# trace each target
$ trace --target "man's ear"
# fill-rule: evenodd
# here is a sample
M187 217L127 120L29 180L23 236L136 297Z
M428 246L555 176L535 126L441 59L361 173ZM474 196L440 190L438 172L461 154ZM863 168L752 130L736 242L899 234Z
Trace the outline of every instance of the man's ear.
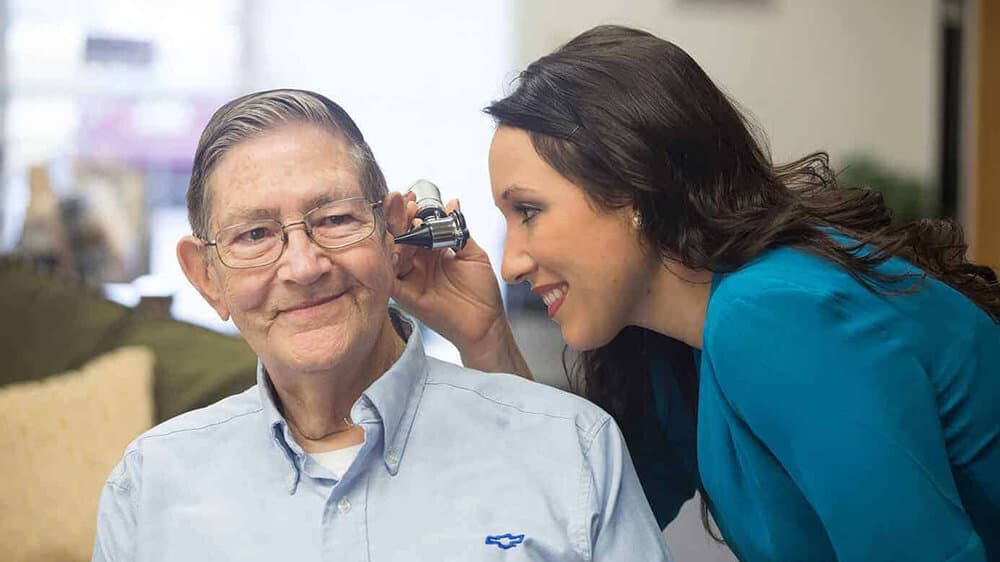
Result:
M185 236L177 243L177 255L181 268L189 281L224 321L229 319L230 314L222 299L222 285L217 273L213 270L214 266L210 262L206 246L203 241L193 236Z
M417 248L409 245L398 245L393 242L392 237L406 232L409 228L410 221L407 220L407 201L399 192L392 192L383 199L383 212L387 225L387 242L391 250L391 256L393 267L397 276L402 272L412 269L412 258ZM415 203L410 202L413 208L411 212L415 213Z
M384 199L382 205L383 214L386 220L387 227L390 234L397 235L404 233L408 230L406 218L406 204L402 195L397 192L390 192Z

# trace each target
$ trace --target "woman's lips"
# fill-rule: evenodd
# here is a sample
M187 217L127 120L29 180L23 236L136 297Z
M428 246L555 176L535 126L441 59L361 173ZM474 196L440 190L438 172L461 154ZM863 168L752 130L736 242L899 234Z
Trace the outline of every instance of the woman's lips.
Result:
M568 285L565 283L556 283L533 288L532 292L539 296L547 307L548 317L553 318L563 302L568 291Z

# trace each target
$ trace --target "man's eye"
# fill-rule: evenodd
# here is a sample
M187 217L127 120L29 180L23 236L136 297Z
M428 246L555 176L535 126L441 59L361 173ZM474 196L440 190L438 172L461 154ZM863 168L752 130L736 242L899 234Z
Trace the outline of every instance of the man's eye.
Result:
M524 205L514 205L514 211L522 217L522 223L526 223L532 220L537 214L541 212L541 209L532 206Z
M318 226L321 227L330 227L351 226L357 222L357 218L352 214L336 214L334 215L325 215Z
M239 236L237 237L237 241L247 243L258 242L269 238L272 234L270 229L266 227L255 227L244 232Z

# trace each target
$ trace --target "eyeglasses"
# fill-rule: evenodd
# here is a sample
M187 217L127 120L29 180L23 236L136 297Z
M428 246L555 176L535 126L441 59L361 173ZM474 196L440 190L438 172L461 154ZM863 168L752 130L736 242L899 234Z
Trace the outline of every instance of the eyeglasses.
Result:
M235 269L245 269L268 266L278 261L288 243L287 228L301 224L309 238L320 247L331 250L340 249L362 242L374 233L376 225L375 210L383 201L373 203L362 197L334 201L320 206L306 213L301 220L284 224L272 219L264 219L228 226L218 231L213 240L203 240L207 246L215 246L220 260L225 266Z

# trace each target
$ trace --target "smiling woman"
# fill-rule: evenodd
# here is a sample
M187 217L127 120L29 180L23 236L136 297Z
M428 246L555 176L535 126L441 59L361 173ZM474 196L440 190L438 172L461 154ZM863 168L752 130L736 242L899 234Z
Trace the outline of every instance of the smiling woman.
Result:
M635 29L604 25L590 30L526 67L512 93L485 109L497 122L489 159L493 197L507 224L502 270L506 282L529 282L581 359L571 371L580 391L615 416L624 431L646 494L663 526L702 485L704 525L708 528L708 505L726 541L741 560L1000 560L1000 439L1000 408L992 397L1000 395L1000 286L992 269L967 262L962 229L952 222L931 220L895 227L878 192L840 186L824 153L812 153L786 165L775 164L735 106L689 55L672 43ZM471 241L465 250L451 254L416 253L396 293L397 300L442 334L461 334L455 341L469 367L530 375L507 325L492 276L476 273L486 256Z
M607 344L625 324L646 322L651 328L656 318L642 318L638 305L643 302L646 310L663 310L650 303L646 289L662 271L658 254L642 245L630 208L608 209L596 204L581 189L550 166L538 155L527 131L502 125L496 132L490 151L490 172L496 204L507 220L507 235L501 271L508 283L530 281L533 292L545 301L549 316L559 324L566 342L575 349L593 349ZM689 279L700 277L707 281L711 276L691 271L683 276ZM692 345L700 344L700 334L693 332L687 335ZM699 289L682 286L672 292ZM679 316L675 314L660 314L661 318ZM707 284L700 289L707 292Z

